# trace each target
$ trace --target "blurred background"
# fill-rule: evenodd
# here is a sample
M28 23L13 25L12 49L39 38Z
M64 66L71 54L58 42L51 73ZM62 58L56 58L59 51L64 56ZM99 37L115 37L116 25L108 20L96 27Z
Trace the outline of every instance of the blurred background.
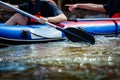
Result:
M59 8L63 11L68 18L81 18L96 17L107 17L107 15L106 14L93 11L82 9L77 9L73 12L71 12L67 9L69 8L64 6L66 4L84 3L90 3L103 4L107 2L109 0L54 0L57 4ZM7 12L1 9L0 10L0 21L4 22L10 18L14 13L12 12ZM28 0L1 0L12 4L21 4L27 1Z

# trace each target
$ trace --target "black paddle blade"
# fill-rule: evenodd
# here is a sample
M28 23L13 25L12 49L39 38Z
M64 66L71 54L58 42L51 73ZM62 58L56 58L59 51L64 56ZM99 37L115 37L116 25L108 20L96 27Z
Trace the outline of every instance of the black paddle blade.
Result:
M73 28L72 27L64 29L69 32L72 32L70 33L65 32L66 37L73 42L82 42L83 41L91 43L89 44L94 44L95 42L95 38L91 35L81 29Z

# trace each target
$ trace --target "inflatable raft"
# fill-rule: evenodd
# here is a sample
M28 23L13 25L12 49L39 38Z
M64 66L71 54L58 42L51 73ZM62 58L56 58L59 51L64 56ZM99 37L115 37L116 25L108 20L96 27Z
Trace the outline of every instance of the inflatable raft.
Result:
M70 40L74 42L83 41L89 42L90 44L94 44L95 42L95 38L92 36L90 35L104 35L115 34L117 35L119 33L120 29L119 25L119 21L112 20L110 21L76 21L78 22L72 21L64 22L59 24L59 26L56 26L46 21L46 22L44 23L48 25L39 25L21 26L11 26L1 25L0 28L0 42L4 44L23 44L37 42L47 42L62 39L60 38L66 37ZM24 11L14 7L11 5L2 1L0 1L0 5L4 6L8 8L26 16L34 19L39 22L40 18L35 17L35 16L28 13ZM71 27L71 28L69 28L67 27ZM72 28L72 27L76 27L74 28ZM63 28L60 28L61 27Z
M51 42L56 41L64 40L63 38L63 34L59 31L55 29L50 27L47 25L37 25L21 26L8 26L7 24L7 26L3 24L1 24L0 27L0 44L5 45L13 45L24 44L39 43Z
M88 33L94 35L118 35L120 31L120 20L115 20L117 21L113 20L106 20L108 21L103 20L91 21L93 20L89 21L85 20L86 21L78 21L72 22L74 21L64 23L65 26L63 27L74 27L82 29Z
M0 26L0 44L8 45L12 45L25 44L38 43L51 42L58 41L66 39L64 33L64 32L58 30L49 26L49 25L42 24L38 25L34 25L20 26L11 26L5 25L1 23ZM101 35L108 35L117 36L119 34L120 30L120 21L66 21L68 22L64 22L56 25L62 28L75 27L73 28L81 29L89 34L94 35L92 36Z

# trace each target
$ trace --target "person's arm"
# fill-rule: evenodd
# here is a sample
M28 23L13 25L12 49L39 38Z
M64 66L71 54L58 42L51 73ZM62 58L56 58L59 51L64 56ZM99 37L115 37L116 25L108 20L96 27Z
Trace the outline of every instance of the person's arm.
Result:
M63 14L59 14L58 16L51 17L47 17L48 21L53 23L57 23L65 21L67 21L67 17L62 13Z
M74 11L75 8L79 8L91 10L102 12L106 12L106 11L103 6L104 5L99 4L87 3L83 4L85 3L81 4L83 3L80 3L76 4L67 4L64 6L68 6L70 11Z
M67 17L65 15L57 6L58 5L54 5L56 4L50 2L46 2L45 5L47 6L43 6L45 7L41 10L44 10L42 12L42 16L45 18L40 18L44 20L42 21L41 19L40 22L43 23L46 21L53 23L58 23L62 22L67 21Z
M67 21L67 18L63 13L57 16L49 17L43 18L45 17L41 17L39 20L40 23L45 23L47 21L51 23L58 23L62 22Z
M55 16L51 16L47 17L49 23L50 22L54 23L58 23L62 22L67 21L67 18L63 12L58 8L56 4L53 3L53 4L49 2L47 3L49 3L49 7L53 7L49 10L53 10L52 11L54 15Z

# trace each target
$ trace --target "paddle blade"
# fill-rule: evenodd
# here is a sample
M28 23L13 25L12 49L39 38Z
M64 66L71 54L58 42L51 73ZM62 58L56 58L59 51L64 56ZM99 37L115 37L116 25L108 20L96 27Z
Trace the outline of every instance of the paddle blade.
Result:
M71 28L66 28L65 30L70 32L74 34L66 33L65 32L66 37L73 42L82 42L83 41L91 43L89 44L94 44L95 42L95 38L91 35L81 29L74 28L70 27Z

